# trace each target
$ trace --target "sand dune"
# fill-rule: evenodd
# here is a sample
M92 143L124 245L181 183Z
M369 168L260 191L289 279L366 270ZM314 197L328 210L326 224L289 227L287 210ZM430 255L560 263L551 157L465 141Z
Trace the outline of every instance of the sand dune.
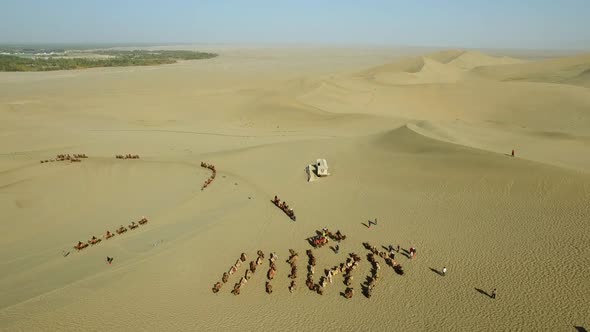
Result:
M522 64L499 66L481 67L474 70L475 73L489 79L504 81L522 81L546 83L557 83L578 85L587 87L588 82L587 78L590 67L590 55L580 55L569 57L545 60L543 61L535 61Z
M396 51L305 50L228 48L215 60L148 68L101 69L66 73L0 74L0 231L5 234L0 243L0 329L9 331L110 330L315 330L437 330L573 330L575 326L590 327L588 268L590 264L590 173L590 104L585 56L538 61L527 61L469 51L454 50L400 58ZM353 275L355 294L351 300L340 295L346 288L339 274L321 296L305 288L305 259L300 259L296 291L288 292L290 267L285 261L292 247L302 256L311 248L306 239L324 226L347 234L337 255L328 246L313 250L318 262L315 276L344 260L353 251L363 258ZM261 265L236 297L229 292L245 271L244 265L216 295L210 289L244 251L252 260L258 250L279 254L272 295L264 293L268 261ZM417 247L418 255L412 261L400 253L395 256L406 272L401 277L382 261L380 277L370 300L361 294L361 285L371 273L362 241L378 246ZM150 223L77 253L71 246L146 215ZM327 158L332 176L308 183L303 167L320 157ZM81 163L38 163L59 153L86 153L90 157ZM288 202L298 216L295 223L269 201L275 194ZM200 187L211 173L199 166L202 160L216 165L216 180L201 192ZM141 160L117 160L114 154L138 153ZM369 230L365 225L370 217L380 222ZM496 301L485 294L498 288ZM449 269L445 278L436 273L445 266ZM114 257L113 264L106 264L105 257ZM515 148L517 158L507 156Z

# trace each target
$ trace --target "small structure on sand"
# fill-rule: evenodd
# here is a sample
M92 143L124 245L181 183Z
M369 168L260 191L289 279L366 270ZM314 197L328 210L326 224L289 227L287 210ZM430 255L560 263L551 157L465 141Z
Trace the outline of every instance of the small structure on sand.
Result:
M325 177L330 175L329 171L328 170L328 165L326 159L317 159L315 163L310 165L306 166L305 170L307 174L308 178L308 182L314 181L315 180L319 177Z

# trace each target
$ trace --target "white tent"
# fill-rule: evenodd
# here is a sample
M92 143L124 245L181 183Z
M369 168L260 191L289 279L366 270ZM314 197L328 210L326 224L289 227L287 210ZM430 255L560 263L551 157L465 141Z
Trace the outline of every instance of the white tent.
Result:
M306 166L305 170L308 178L308 182L311 182L315 180L319 177L329 176L330 174L328 171L328 165L326 160L324 159L317 159L315 164L311 164L307 166Z

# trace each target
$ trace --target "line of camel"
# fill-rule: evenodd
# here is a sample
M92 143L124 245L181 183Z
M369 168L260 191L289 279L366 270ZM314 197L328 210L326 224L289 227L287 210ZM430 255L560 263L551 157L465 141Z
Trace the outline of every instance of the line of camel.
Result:
M126 154L124 155L115 155L115 158L118 159L140 159L140 156L136 154Z
M80 241L73 247L78 251L82 250L86 248L90 245L95 245L101 242L103 238L92 236L92 238L86 242L87 243ZM142 217L137 223L134 221L128 226L131 231L137 228L141 225L145 225L148 221L147 217ZM126 233L128 229L122 225L116 230L116 234L121 234ZM103 237L106 241L116 235L108 230Z
M206 168L212 171L212 175L205 181L201 189L202 190L203 190L209 185L212 183L216 176L216 170L214 165L203 162L201 162L201 167Z
M270 201L274 204L274 205L278 207L285 213L294 221L296 221L296 217L292 208L290 208L288 204L284 201L280 202L282 201L275 195L273 200Z
M72 154L74 155L66 154L58 154L55 159L50 159L40 160L40 163L46 163L60 161L81 162L83 158L84 159L88 158L89 157L85 154Z

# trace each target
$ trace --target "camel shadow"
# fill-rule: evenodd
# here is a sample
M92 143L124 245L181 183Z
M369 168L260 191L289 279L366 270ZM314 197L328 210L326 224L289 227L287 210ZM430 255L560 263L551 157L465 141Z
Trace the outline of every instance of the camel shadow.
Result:
M489 298L493 298L492 297L490 294L483 290L478 288L475 288L476 291L489 297Z
M407 258L409 259L410 257L409 252L404 249L402 249L403 251L401 254Z
M365 285L361 285L362 291L362 293L366 298L370 298L371 296L369 290L369 288Z
M346 298L346 296L344 292L340 292L340 295L345 298Z
M335 247L331 246L329 247L336 255L338 252L338 251Z
M574 328L575 328L577 332L588 332L584 327L580 326L574 326Z
M438 270L433 268L429 268L429 269L440 276L443 276L442 272ZM487 296L487 293L486 294Z

